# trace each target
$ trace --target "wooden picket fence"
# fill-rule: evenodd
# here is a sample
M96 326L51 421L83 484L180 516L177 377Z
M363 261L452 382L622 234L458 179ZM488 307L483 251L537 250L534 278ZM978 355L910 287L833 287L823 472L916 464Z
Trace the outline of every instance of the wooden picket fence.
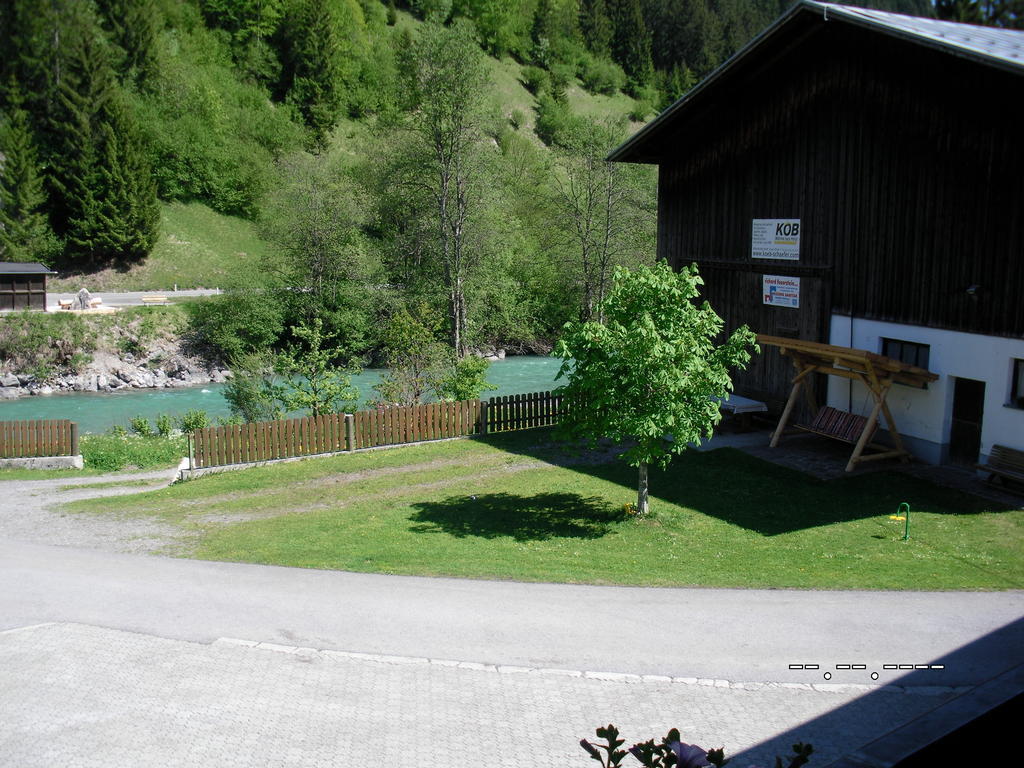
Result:
M190 439L191 468L200 468L257 462L457 437L540 427L557 423L563 412L562 399L547 392L447 403L430 403L417 406L383 408L340 414L239 425L228 425L197 430Z
M481 414L481 400L468 400L449 403L430 403L416 406L384 408L353 413L353 448L358 449L456 437L482 433Z
M564 412L562 397L548 392L521 394L490 398L486 407L486 430L488 434L499 432L533 428L557 424Z
M78 425L65 418L64 420L41 420L0 422L0 458L24 458L78 455Z
M192 467L197 468L257 462L350 450L346 440L347 431L345 414L332 414L323 416L211 427L195 431L190 438L190 454Z

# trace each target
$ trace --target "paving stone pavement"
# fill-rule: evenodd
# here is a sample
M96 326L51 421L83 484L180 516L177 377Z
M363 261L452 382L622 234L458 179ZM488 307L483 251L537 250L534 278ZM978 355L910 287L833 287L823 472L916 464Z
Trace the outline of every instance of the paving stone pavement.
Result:
M663 735L671 726L679 727L684 738L707 747L723 745L739 766L768 765L797 739L812 742L817 750L811 765L823 766L852 749L952 698L957 692L950 689L922 690L837 686L832 690L770 683L739 687L723 681L693 681L668 678L585 674L295 648L228 640L204 644L77 624L55 623L0 632L0 765L22 768L72 766L362 766L395 765L516 768L585 766L591 763L577 743L598 725L615 722L629 743Z

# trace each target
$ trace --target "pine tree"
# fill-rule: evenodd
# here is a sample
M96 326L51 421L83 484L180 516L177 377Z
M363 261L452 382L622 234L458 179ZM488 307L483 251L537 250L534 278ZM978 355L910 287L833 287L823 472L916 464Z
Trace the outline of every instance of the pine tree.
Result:
M285 64L284 78L287 85L287 100L298 108L313 135L314 148L321 149L325 146L328 134L340 116L343 99L342 32L332 0L294 0L289 9L289 19L285 26L286 48L289 54Z
M43 209L46 199L41 175L39 173L27 115L22 109L15 109L6 121L0 123L0 261L50 261L56 248L56 242L49 228Z
M580 28L588 48L597 56L608 58L611 54L613 29L604 0L582 0L580 7Z
M653 66L651 58L651 39L644 21L640 0L613 0L610 5L613 30L611 50L614 60L622 66L629 80L630 89L635 93L650 83L653 75Z
M154 180L142 147L141 137L116 85L105 42L95 26L80 25L69 30L68 51L60 84L52 131L57 143L59 161L52 164L50 179L54 224L66 238L65 259L80 265L144 258L155 241L159 219Z
M551 0L539 0L535 11L530 35L532 58L538 65L547 66L550 62L550 50L556 34L555 25L556 21L554 15Z
M155 53L160 14L153 0L96 0L102 25L107 34L113 48L115 69L122 81L132 80L137 83L143 83L155 73L156 66Z

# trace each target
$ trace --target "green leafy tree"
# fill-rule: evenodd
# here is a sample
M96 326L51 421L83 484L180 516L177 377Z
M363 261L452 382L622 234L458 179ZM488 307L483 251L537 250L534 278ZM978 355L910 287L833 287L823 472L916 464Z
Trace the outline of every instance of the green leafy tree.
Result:
M0 261L39 261L47 263L55 256L59 246L48 225L44 211L46 197L38 167L27 115L23 110L15 109L6 121L0 119Z
M261 39L272 36L278 28L284 12L284 0L201 0L201 7L206 18L215 25L230 32L235 40L245 42L252 38ZM115 0L122 3L127 0Z
M648 466L664 467L690 444L710 437L721 416L716 398L727 397L731 388L730 369L747 365L756 336L745 326L734 331L720 347L714 342L725 324L706 302L697 304L701 281L695 265L676 273L663 261L652 267L640 267L633 271L622 268L615 270L613 286L602 307L606 323L568 323L554 354L564 360L557 377L567 381L558 391L569 401L571 411L565 423L568 433L594 440L603 437L630 444L619 457L639 468L637 514L648 514Z
M380 396L379 402L388 405L417 405L423 403L430 394L435 392L446 374L451 354L444 344L438 341L439 323L432 321L430 307L420 304L414 314L403 308L394 313L386 325L380 339L382 356L386 370L381 381L374 388Z
M479 398L484 391L495 390L486 379L486 374L490 366L489 361L481 357L469 356L455 362L448 374L441 381L435 391L438 399L455 402Z
M357 404L359 393L351 384L351 377L356 371L350 364L341 364L340 358L344 353L343 345L338 344L337 335L324 332L322 319L316 317L311 323L294 326L290 330L297 342L287 347L277 358L274 364L275 371L283 377L282 383L276 385L275 395L286 412L304 411L313 417L353 409Z

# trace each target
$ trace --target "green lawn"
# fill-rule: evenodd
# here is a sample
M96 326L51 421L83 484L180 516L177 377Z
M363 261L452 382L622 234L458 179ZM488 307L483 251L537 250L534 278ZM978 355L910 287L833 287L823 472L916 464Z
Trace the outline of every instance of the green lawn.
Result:
M624 516L623 505L634 499L635 470L605 458L561 452L545 429L478 440L462 440L292 463L208 476L153 492L72 504L68 509L96 514L154 515L199 536L192 557L372 572L585 583L860 589L1024 589L1024 511L999 509L983 501L895 472L879 472L825 483L729 449L688 454L651 478L654 515L643 522ZM911 541L901 541L902 524L889 519L903 500L913 508Z
M155 290L170 291L176 283L179 289L206 288L230 288L247 279L269 248L268 244L259 238L252 222L218 213L201 203L161 203L161 220L160 233L154 249L145 261L126 270L109 268L84 276L64 277L48 281L49 292L75 292L83 286L94 292Z

